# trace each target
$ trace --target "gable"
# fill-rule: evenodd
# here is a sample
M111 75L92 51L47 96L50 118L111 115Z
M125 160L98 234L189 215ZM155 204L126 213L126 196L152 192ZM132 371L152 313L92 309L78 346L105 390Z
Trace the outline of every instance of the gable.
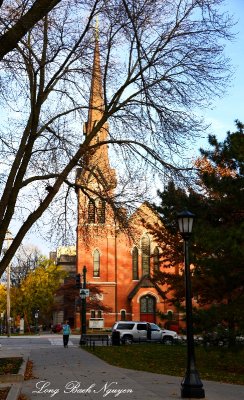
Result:
M128 295L128 299L131 300L138 292L141 288L155 288L159 295L164 299L166 298L166 295L155 282L154 283L152 279L150 276L146 276L144 275L139 281L137 284Z

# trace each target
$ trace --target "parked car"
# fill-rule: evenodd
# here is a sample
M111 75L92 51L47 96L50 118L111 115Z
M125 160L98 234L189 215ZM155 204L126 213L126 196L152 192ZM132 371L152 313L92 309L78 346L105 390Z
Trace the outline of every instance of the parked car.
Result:
M62 324L58 323L58 324L53 325L52 330L53 333L57 333L61 332L62 328Z
M162 329L157 325L153 323L144 322L138 321L118 321L113 325L112 330L112 338L114 332L120 332L120 341L123 343L130 344L133 342L147 341L148 340L155 341L167 344L172 344L178 340L178 336L176 332L170 330Z
M244 337L240 335L238 336L231 337L229 332L228 329L219 329L218 331L208 332L203 334L202 340L204 345L207 346L217 346L222 347L220 346L226 347L237 344L239 345L244 344Z

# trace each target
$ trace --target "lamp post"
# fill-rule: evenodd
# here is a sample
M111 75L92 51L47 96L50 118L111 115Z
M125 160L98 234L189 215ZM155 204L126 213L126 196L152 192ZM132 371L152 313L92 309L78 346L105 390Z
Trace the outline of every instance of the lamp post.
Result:
M201 380L195 365L194 337L193 334L192 309L191 279L190 276L189 253L189 240L191 235L193 223L195 215L189 211L185 210L177 215L178 222L179 228L180 233L184 241L184 254L185 276L185 288L186 310L186 318L187 340L187 367L186 371L185 376L181 384L181 398L205 398L205 394Z
M11 299L10 295L11 283L11 269L10 262L7 267L7 307L6 311L7 317L6 315L7 321L7 336L10 337L11 333ZM10 243L13 239L10 231L7 231L6 234L7 247L7 251L10 247Z
M34 314L35 320L35 334L37 334L38 330L38 321L39 313L39 309L38 309L36 310L35 311L35 316Z
M83 268L83 283L82 288L80 292L81 302L81 330L80 345L82 345L86 344L86 337L85 339L86 331L86 291L82 289L86 289L86 276L87 270L85 265Z

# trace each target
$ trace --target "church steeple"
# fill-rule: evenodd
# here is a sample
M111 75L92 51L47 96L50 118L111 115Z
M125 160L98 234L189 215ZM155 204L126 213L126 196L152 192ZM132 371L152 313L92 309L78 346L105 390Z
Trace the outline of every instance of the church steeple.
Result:
M109 132L109 126L107 122L105 122L102 127L90 141L90 146L98 145L93 152L90 152L86 160L86 165L87 169L82 172L83 180L85 177L86 182L96 190L99 188L99 193L104 192L108 193L116 187L116 182L115 171L110 167L108 151L108 144L103 144L99 145L100 142L105 142L108 140ZM91 83L89 104L88 119L84 126L84 133L87 137L92 134L94 128L104 115L105 109L104 105L103 86L103 79L101 70L100 55L100 48L99 39L98 24L96 24L95 35L95 43L93 61Z
M103 92L102 77L100 61L99 35L98 30L98 22L96 23L95 38L95 45L93 63L92 75L91 84L90 94L89 107L88 120L86 126L86 130L85 134L89 134L92 130L97 121L98 121L102 118L104 111L104 103Z

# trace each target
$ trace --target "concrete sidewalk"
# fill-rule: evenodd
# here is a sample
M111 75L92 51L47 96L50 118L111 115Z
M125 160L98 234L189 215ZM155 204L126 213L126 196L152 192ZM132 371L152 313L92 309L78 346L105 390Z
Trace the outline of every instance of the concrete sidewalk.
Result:
M64 348L60 346L51 346L48 348L36 349L30 349L29 358L34 364L33 373L35 379L24 381L22 385L21 393L26 395L30 399L48 399L53 398L59 400L63 399L68 400L80 400L84 398L88 400L94 400L120 398L126 400L163 400L180 399L180 388L181 378L137 371L119 368L110 365L84 350L74 346L68 348ZM203 381L206 399L211 400L244 400L244 386L225 384L207 381ZM2 349L2 356L4 352Z

